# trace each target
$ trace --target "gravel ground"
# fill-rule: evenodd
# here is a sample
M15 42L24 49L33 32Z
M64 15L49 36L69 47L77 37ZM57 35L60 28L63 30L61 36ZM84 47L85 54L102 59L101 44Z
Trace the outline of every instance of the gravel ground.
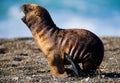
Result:
M105 56L102 63L100 67L100 69L102 73L102 78L98 75L98 71L91 75L84 75L80 77L76 77L72 76L67 78L55 80L50 74L49 66L48 66L46 58L44 58L44 56L39 49L35 44L33 39L31 38L24 38L6 39L0 39L0 83L81 83L79 82L84 83L120 83L120 38L118 37L103 37L101 38L104 44L105 50ZM71 66L67 66L65 67L69 67Z

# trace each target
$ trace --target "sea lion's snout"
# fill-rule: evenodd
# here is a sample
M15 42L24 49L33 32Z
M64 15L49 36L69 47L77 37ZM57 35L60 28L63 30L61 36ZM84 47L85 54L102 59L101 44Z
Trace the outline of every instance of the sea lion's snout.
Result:
M26 13L25 14L26 10L26 5L24 5L21 7L21 11L22 10L25 15ZM24 16L20 19L24 22L26 21L26 16Z
M35 12L38 6L35 4L24 4L21 8L21 9L25 15L26 16L24 16L21 18L24 23L26 23L26 21L29 17L30 18L31 15L34 15L35 17L35 13L34 10Z
M27 5L26 4L22 6L21 9L25 15L27 12L26 13Z
M29 4L26 4L22 6L21 9L25 15L25 16L24 16L21 18L24 23L26 23L26 18L26 14L33 11L33 7Z

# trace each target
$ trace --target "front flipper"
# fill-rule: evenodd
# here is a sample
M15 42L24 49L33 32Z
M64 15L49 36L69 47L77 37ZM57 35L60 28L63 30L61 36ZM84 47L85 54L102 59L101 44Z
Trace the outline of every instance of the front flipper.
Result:
M48 63L50 67L50 71L52 76L54 76L58 78L62 78L67 76L66 70L65 70L63 62L59 54L58 56L57 54L55 55L52 54L52 55L47 56Z
M64 53L64 57L69 61L70 61L71 65L72 65L72 69L76 75L77 76L79 77L80 75L80 71L81 69L79 65L73 61L72 57L68 54L66 53Z

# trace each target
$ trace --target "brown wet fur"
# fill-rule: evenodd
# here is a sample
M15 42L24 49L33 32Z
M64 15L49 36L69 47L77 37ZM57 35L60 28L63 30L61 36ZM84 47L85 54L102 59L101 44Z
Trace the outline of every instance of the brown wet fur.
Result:
M69 64L71 63L64 58L64 53L66 53L73 57L74 62L78 63L82 63L84 71L95 70L99 67L102 61L104 54L104 49L103 45L101 41L96 35L91 32L87 30L81 29L61 29L56 26L52 20L47 10L44 8L40 6L33 4L26 4L22 6L22 11L23 11L25 15L22 19L24 23L28 26L31 31L33 36L36 43L44 54L48 61L49 67L50 65L51 74L54 76L58 77L62 77L67 76L67 74L64 67L65 64Z

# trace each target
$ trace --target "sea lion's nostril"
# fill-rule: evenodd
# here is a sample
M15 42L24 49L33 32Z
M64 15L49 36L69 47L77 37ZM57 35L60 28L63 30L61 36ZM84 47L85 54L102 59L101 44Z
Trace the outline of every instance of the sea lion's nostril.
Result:
M26 5L23 5L21 8L21 9L25 14L26 10Z

